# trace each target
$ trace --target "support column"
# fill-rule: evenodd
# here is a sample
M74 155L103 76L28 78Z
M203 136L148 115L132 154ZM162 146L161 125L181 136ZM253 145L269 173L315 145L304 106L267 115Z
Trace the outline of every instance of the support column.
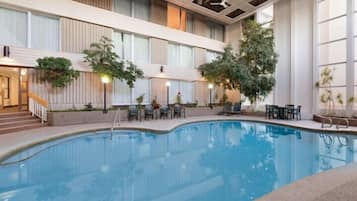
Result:
M355 96L354 91L354 70L355 72L354 65L354 13L354 5L355 1L353 0L347 0L347 27L346 25L347 40L346 45L347 43L347 59L346 80L346 84L347 88L346 95L346 115L348 116L352 115L353 109L353 103L349 103L349 99Z

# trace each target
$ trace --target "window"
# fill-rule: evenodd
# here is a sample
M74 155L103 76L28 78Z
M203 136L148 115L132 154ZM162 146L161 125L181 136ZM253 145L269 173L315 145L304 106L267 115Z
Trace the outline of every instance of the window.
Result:
M216 23L210 22L208 23L209 31L209 38L216 40L223 41L224 41L224 26Z
M54 17L49 17L31 13L32 12L26 12L18 11L0 7L0 27L2 28L0 32L0 45L6 45L25 48L31 48L45 50L59 51L60 44L60 28L59 19ZM31 37L27 38L29 34ZM29 21L30 24L26 23Z
M319 32L318 41L319 42L318 49L319 54L317 59L319 65L318 73L321 80L320 73L329 68L332 72L334 80L330 88L335 98L338 94L342 94L343 104L336 104L335 109L344 109L347 97L347 81L346 75L348 67L347 64L347 50L348 46L347 41L347 8L346 10L347 2L352 0L324 0L318 2L318 14L317 20ZM319 95L325 94L326 90L325 86L320 86ZM320 109L327 109L327 104L320 103Z
M4 82L3 89L4 99L10 99L10 77L4 77Z
M193 33L194 28L193 27L193 23L194 25L193 21L194 19L192 18L194 18L193 14L189 13L187 13L186 24L186 32Z
M258 10L256 18L257 22L263 25L263 27L265 27L267 28L272 26L274 14L274 6L272 5L269 6L262 9Z
M217 59L217 57L219 57L223 55L220 53L215 52L207 50L206 55L206 61L207 63L211 63L213 61Z
M143 37L139 36L134 36L134 62L137 63L142 63L146 64L150 63L149 60L149 42L148 38Z
M120 14L128 16L147 21L149 21L150 15L150 1L148 0L114 0L113 4L113 8L114 12L120 13Z
M181 102L182 104L193 103L194 101L194 84L193 82L178 80L170 80L170 84L171 84L169 91L170 96L169 100L171 105L172 104L177 103L177 96L180 91L181 97Z
M167 6L167 26L171 28L179 30L186 31L187 27L186 29L187 17L186 10L183 9L175 5L169 4Z
M125 81L121 81L116 79L113 82L112 103L114 105L128 105L137 104L135 99L144 94L144 100L142 104L149 104L151 96L150 98L151 81L148 79L140 79L136 81L133 88L130 88Z
M149 55L150 55L149 39L148 38L123 32L119 32L115 31L112 38L113 38L114 50L119 56L121 59L125 60L132 61L137 64L146 64L150 63Z
M6 45L18 47L27 47L27 13L8 9L4 8L0 8L0 25L1 29L0 34L0 44L2 45Z
M194 67L194 57L193 48L188 46L170 43L169 42L168 49L168 65L174 66L175 67L179 66L182 67Z
M59 51L59 43L60 39L59 32L59 20L55 18L37 15L32 15L31 18L31 48L37 49L48 50Z

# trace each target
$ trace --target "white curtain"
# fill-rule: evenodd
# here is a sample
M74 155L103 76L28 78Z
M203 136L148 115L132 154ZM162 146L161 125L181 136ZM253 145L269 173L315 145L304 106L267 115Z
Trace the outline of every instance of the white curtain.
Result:
M183 81L181 81L180 84L181 100L183 104L190 103L194 102L193 101L194 90L194 86L193 82Z
M186 32L193 33L193 15L191 13L187 13L186 24Z
M20 47L27 47L27 15L25 12L21 12L13 10L2 8L0 8L0 44L2 45L6 45Z
M151 83L149 79L140 79L136 81L134 85L134 101L136 101L136 98L142 95L144 95L144 99L143 104L150 104L151 102L150 98L150 93Z
M120 14L128 16L132 16L132 0L114 0L113 4L113 8L114 12L116 12Z
M180 66L185 67L193 67L191 68L195 67L193 65L194 62L193 61L193 48L188 46L182 45L181 46L181 52L180 59L181 63L180 61Z
M59 51L59 19L44 16L36 15L32 15L31 18L31 48L45 50Z
M128 105L132 104L132 90L127 84L125 81L122 81L115 79L113 81L112 88L113 86L112 95L112 104L115 105Z
M169 66L173 66L175 67L179 65L179 45L175 44L169 43L168 48L168 64Z
M220 41L224 41L224 26L222 25L217 25L215 28L215 39Z
M122 32L115 32L117 31L113 32L112 38L114 47L114 49L113 49L116 54L121 58L119 59L123 59L124 58L123 51L123 45Z
M135 36L134 39L134 61L135 63L148 64L149 62L149 42L148 38L137 36Z
M134 3L134 17L139 19L149 21L150 13L150 0L135 0Z
M133 59L132 52L132 35L127 33L123 33L123 41L124 49L123 47L124 52L123 53L123 59L131 61L133 60L132 57Z
M171 85L169 89L169 103L172 104L176 103L177 102L176 99L178 92L180 92L179 88L180 86L180 82L176 80L170 80Z

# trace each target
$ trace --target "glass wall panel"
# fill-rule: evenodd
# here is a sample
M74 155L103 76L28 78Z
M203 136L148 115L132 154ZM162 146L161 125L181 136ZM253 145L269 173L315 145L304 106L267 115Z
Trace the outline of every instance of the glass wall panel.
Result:
M0 25L1 29L0 34L0 44L2 45L6 45L18 47L27 47L27 13L8 9L0 7Z
M176 80L170 80L171 85L169 91L169 103L172 104L176 103L177 101L177 95L179 91L180 93L180 81Z
M114 0L113 3L113 8L114 12L120 13L120 14L128 16L132 16L132 1L130 0Z
M338 18L334 20L325 22L320 24L319 25L319 31L320 35L319 39L320 43L324 43L326 42L344 38L346 38L346 16L344 17Z
M193 14L189 13L187 13L186 24L186 32L193 33Z
M342 62L346 62L346 40L342 40L344 41L339 41L321 45L319 49L319 54L320 52L319 59L319 64L322 65L335 63Z
M132 104L131 99L132 93L132 89L128 86L126 82L118 80L119 79L114 79L112 85L113 88L112 93L112 104L115 105L128 105Z
M175 66L177 66L179 63L179 46L180 45L176 44L169 43L168 48L168 65Z
M320 67L319 70L320 70L319 74L320 76L322 71L327 68L331 70L332 71L333 79L332 83L330 84L333 86L345 86L346 84L346 64L340 64L338 65L333 65L324 67Z
M59 42L60 44L59 34L60 30L59 29L59 20L60 19L43 16L37 15L32 15L31 18L31 48L56 51L60 50L59 49Z
M148 79L140 79L136 81L134 85L134 93L133 91L134 97L135 102L137 100L135 99L142 95L144 95L144 99L143 104L150 104L151 100L150 99L150 85L151 87L150 80Z
M320 1L318 5L319 9L319 13L318 20L319 22L330 19L336 17L346 14L346 5L347 1L345 0L323 0L325 1Z
M182 104L193 103L193 100L194 86L193 82L183 81L181 81L180 86L181 98Z
M191 47L182 45L181 47L181 51L180 60L181 61L180 66L187 67L193 67L193 48Z
M346 87L332 87L331 89L335 102L334 100L335 109L338 110L344 110L346 105ZM328 104L324 103L323 104L320 100L319 102L320 106L320 109L328 109ZM319 96L320 98L323 94L327 94L325 88L320 88L319 92ZM336 97L337 95L341 95L341 99L343 100L343 104L339 104L337 101Z
M125 60L132 61L132 35L128 33L114 31L113 34L112 38L114 46L114 50L118 55L120 58L121 59Z

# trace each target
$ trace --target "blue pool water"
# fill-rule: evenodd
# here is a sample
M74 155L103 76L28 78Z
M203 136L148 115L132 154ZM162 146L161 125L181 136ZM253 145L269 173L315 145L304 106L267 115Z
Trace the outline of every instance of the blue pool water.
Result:
M177 129L166 135L156 135L151 133L138 131L117 131L112 136L109 132L89 133L75 137L59 140L34 147L24 151L2 162L0 169L0 201L219 201L249 201L260 197L280 187L293 182L301 178L356 161L357 157L353 148L357 141L357 137L346 135L330 135L318 133L313 133L285 127L245 122L207 122L187 125Z

